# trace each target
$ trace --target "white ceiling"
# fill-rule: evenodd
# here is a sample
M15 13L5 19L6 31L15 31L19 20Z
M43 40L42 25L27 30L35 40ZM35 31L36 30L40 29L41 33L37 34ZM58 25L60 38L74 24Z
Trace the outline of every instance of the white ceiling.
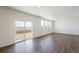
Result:
M79 7L77 6L39 6L41 7L37 6L9 6L9 8L15 9L20 11L34 15L39 16L50 19L51 20L52 20L58 17L79 17Z

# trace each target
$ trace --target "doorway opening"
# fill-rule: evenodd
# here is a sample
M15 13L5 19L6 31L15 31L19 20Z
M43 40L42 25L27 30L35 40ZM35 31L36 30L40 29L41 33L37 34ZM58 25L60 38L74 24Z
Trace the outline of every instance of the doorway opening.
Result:
M32 27L33 29L32 25L33 27L32 21L23 21L17 20L16 23L16 42L19 41L26 40L32 38L33 38L33 34Z

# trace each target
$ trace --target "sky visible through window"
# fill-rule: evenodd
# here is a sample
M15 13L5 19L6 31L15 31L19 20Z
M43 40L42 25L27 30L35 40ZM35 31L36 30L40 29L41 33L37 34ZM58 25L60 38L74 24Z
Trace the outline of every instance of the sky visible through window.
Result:
M32 22L28 21L16 21L16 27L25 27L23 26L28 27L32 27ZM24 24L24 22L25 22L25 23Z

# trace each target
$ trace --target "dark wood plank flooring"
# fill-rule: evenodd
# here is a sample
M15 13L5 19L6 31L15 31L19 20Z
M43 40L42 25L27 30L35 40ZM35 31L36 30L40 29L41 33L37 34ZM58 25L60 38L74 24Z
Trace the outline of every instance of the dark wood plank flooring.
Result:
M17 43L3 48L0 48L0 53L79 53L79 36L77 35L62 34L48 34L50 35L43 36L39 38L35 39L31 39Z

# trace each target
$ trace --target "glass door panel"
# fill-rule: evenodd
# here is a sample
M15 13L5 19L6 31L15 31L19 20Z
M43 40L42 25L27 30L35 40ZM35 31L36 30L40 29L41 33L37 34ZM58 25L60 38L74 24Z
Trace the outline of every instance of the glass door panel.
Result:
M25 21L25 39L33 38L32 37L32 22L30 21Z
M16 21L16 41L19 41L24 40L24 21Z

